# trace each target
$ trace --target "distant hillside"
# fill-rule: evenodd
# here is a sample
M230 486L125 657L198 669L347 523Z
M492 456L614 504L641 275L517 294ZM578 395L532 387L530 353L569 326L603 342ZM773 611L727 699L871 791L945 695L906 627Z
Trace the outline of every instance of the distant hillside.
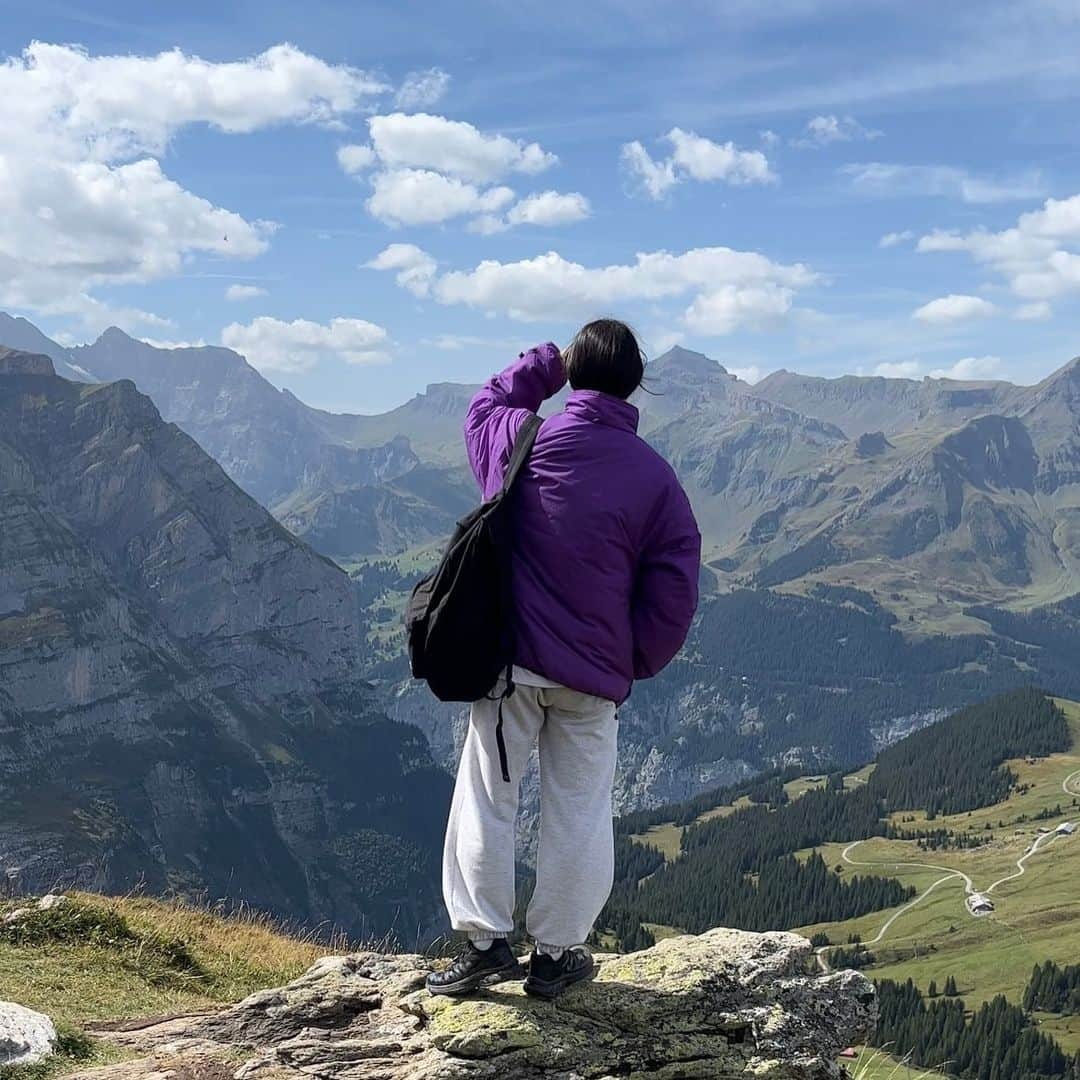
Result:
M967 381L928 378L920 380L874 376L845 376L829 379L780 370L765 377L754 386L754 393L804 414L834 423L852 438L869 432L880 431L890 435L918 428L946 430L960 425L973 417L1006 410L1022 390L1004 381Z
M437 919L437 844L450 784L417 729L387 720L360 674L358 617L351 583L341 570L288 533L128 381L89 386L58 378L47 356L2 350L0 354L0 716L0 866L14 889L40 890L67 883L121 892L134 888L245 901L307 923L327 922L359 931L396 925L409 935Z

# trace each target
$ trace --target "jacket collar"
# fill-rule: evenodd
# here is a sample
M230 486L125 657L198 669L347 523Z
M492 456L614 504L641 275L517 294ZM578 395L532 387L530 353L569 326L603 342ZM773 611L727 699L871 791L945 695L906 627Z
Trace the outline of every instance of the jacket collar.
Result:
M599 391L583 389L571 391L566 401L565 412L569 415L585 421L602 424L636 433L639 419L638 409L627 401Z

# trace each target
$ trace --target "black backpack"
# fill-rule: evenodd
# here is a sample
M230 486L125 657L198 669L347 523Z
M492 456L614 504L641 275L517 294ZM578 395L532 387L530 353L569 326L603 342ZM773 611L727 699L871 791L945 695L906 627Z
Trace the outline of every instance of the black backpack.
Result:
M518 431L501 489L493 497L469 513L458 524L437 568L415 586L404 614L412 676L425 681L438 699L450 702L472 702L490 696L501 675L505 677L496 732L503 780L510 781L502 730L502 701L513 692L514 646L511 587L511 546L510 497L515 479L528 458L542 421L531 414Z

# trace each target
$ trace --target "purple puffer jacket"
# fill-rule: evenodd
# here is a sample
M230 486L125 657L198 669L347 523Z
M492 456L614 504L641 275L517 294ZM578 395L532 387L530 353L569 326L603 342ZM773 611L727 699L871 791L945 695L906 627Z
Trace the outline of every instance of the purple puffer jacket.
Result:
M565 686L622 703L634 679L655 676L681 648L697 606L701 540L690 505L671 467L636 434L638 411L629 402L595 391L572 391L564 411L543 421L529 461L516 482L513 581L517 640L516 663ZM465 437L469 459L486 500L500 488L516 434L527 416L563 387L566 380L559 349L551 343L530 350L489 382L473 397L466 420Z

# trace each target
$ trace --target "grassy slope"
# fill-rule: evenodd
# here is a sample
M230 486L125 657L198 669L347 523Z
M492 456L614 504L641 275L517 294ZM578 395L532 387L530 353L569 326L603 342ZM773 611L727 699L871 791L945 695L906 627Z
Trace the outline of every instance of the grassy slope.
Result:
M884 940L873 949L880 962L867 972L874 978L913 979L924 991L933 978L940 988L951 974L968 1004L976 1006L1000 993L1019 1003L1033 966L1046 959L1075 964L1080 946L1080 833L1056 841L1029 860L1024 876L999 886L992 895L997 909L989 918L972 919L964 908L964 887L959 878L949 881L897 920ZM1059 702L1066 711L1075 737L1072 751L1029 763L1022 760L1011 763L1022 784L1031 784L1031 790L992 807L939 819L931 824L957 832L973 828L988 839L986 846L975 850L920 852L910 843L877 839L862 843L851 856L862 861L890 860L884 868L845 867L842 873L885 873L922 890L944 875L944 871L904 868L904 863L920 861L966 872L978 890L1015 871L1017 859L1027 851L1039 826L1055 826L1060 819L1080 820L1080 812L1062 790L1062 780L1080 767L1080 703ZM869 942L893 912L888 910L841 923L800 928L804 934L824 930L834 942L843 942L853 932ZM1070 1052L1080 1049L1080 1018L1045 1018L1042 1026ZM1039 812L1062 804L1065 816L1042 822L1030 820ZM821 850L830 866L838 865L844 844L832 844Z
M98 1021L158 1015L236 1001L257 989L280 984L303 972L327 948L280 932L266 918L249 913L227 918L211 912L145 898L105 898L90 894L71 894L72 904L59 908L45 930L61 939L19 944L0 938L0 1000L12 1000L47 1013L68 1036L84 1045L70 1058L32 1069L0 1069L0 1077L11 1080L52 1075L81 1056L95 1062L113 1059L116 1051L77 1039L82 1026ZM93 922L93 911L119 916L133 936L123 941L107 934L75 934L76 940L63 941L65 922L77 914L84 926ZM0 913L19 905L10 903L0 908ZM184 962L174 962L178 952Z
M1080 835L1057 840L1030 859L1024 876L994 889L995 914L976 920L966 912L964 883L956 877L899 917L881 943L872 948L881 962L866 972L873 978L912 979L925 991L931 978L941 987L951 974L968 1004L975 1006L1001 992L1018 1004L1034 965L1047 959L1073 964L1080 955ZM1020 760L1009 763L1028 792L1012 794L1005 802L966 814L941 817L928 824L922 812L904 814L906 828L946 828L956 833L974 829L987 843L976 850L921 852L912 843L874 839L861 843L851 857L859 861L887 863L879 868L853 867L841 861L846 844L828 844L819 849L829 866L846 875L879 873L894 877L922 892L952 869L965 871L979 890L1012 873L1042 826L1054 827L1060 820L1080 821L1080 811L1061 787L1066 776L1080 768L1080 703L1057 700L1069 719L1074 741L1071 752L1033 761ZM869 942L897 909L888 909L848 921L798 928L808 936L824 930L834 943L844 943L852 933ZM653 827L633 840L658 846L669 860L678 857L682 827L669 823ZM1041 1017L1042 1025L1070 1053L1080 1048L1080 1017ZM907 1077L907 1068L886 1057L858 1064L866 1080ZM824 782L801 777L785 785L793 799ZM872 765L844 777L849 790L866 780ZM1031 820L1043 810L1053 811L1060 803L1065 815L1046 821ZM947 869L941 870L904 866L913 862L931 863ZM649 927L663 936L677 932L672 927ZM724 806L703 816L734 812ZM1071 788L1080 796L1080 777Z

